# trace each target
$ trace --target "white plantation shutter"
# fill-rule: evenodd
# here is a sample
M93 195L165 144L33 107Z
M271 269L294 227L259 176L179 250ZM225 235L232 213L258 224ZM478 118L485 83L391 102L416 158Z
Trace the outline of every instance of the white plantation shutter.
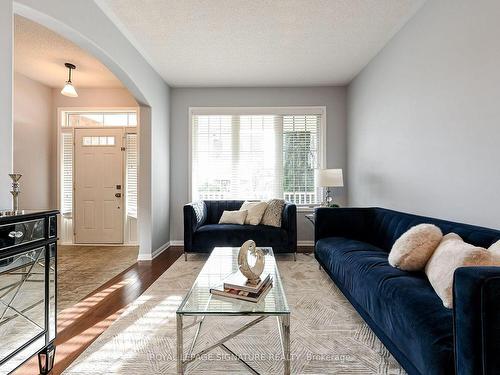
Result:
M314 170L319 167L318 155L319 151L319 131L320 117L317 115L285 115L283 118L283 156L284 162L283 169L283 181L285 193L284 198L295 203L304 205L317 203Z
M63 132L61 140L62 167L61 184L61 214L70 216L72 214L73 198L73 134L70 132Z
M127 215L130 217L137 218L137 206L138 188L137 186L138 182L138 155L137 134L126 134L126 199Z
M235 114L233 109L229 115L222 110L220 114L192 114L192 199L267 199L280 197L298 204L317 204L314 170L318 165L319 142L321 114Z

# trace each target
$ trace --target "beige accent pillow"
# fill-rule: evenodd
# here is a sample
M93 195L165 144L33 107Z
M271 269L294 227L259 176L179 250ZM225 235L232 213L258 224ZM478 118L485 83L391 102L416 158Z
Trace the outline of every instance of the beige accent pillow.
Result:
M248 212L247 216L245 220L245 224L256 225L260 223L263 216L267 208L267 202L259 202L245 201L241 206L240 210L247 210Z
M219 224L236 224L243 225L247 216L248 212L246 210L240 211L228 211L224 210L222 215L219 221Z
M477 266L500 265L499 261L494 259L490 250L475 246L464 242L460 236L454 233L451 233L444 236L440 244L428 262L425 268L425 272L431 284L438 295L442 300L445 307L449 308L453 308L453 279L455 270L460 267Z
M393 245L388 258L389 264L393 267L408 271L419 271L424 269L426 264L441 241L443 235L441 231L437 226L430 224L419 224L411 228L400 236Z
M277 227L281 227L281 222L282 214L285 203L284 199L272 199L267 202L267 207L261 220L261 224L271 226Z

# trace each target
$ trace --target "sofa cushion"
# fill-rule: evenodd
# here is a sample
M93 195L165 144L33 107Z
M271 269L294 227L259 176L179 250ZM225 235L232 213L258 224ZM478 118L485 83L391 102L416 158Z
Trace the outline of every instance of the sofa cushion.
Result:
M204 201L207 211L206 224L217 224L222 216L224 210L232 211L240 209L244 201L240 200L206 200Z
M239 225L227 224L223 225L215 224L203 225L195 232L193 244L193 248L203 248L221 246L240 246L246 241L251 239L255 241L257 246L280 246L287 238L287 233L285 229L261 225Z
M245 224L256 225L260 224L263 216L267 208L267 203L258 201L245 201L239 210L247 210L248 212L247 216L245 220Z
M248 210L228 211L225 210L219 220L219 224L236 224L241 225L245 224L246 218L248 214Z
M272 199L267 202L267 207L262 217L261 224L269 226L281 227L283 209L285 205L285 201L282 199Z
M488 250L492 252L493 256L497 258L498 259L500 259L500 240L492 244L488 249Z
M424 270L425 266L439 244L443 236L441 230L436 226L432 224L420 224L411 228L407 231L399 238L395 242L389 254L389 263L394 267L408 271L420 271Z
M422 272L408 272L391 267L388 262L388 253L373 245L345 238L333 237L319 240L316 244L316 256L336 283L346 294L365 319L368 315L378 328L378 333L382 332L391 341L392 345L384 342L388 347L397 348L421 374L445 374L442 369L450 369L448 373L453 373L453 333L452 312L445 308Z
M453 308L453 283L455 271L460 267L481 266L499 266L500 262L494 257L493 252L484 248L475 246L464 242L461 237L454 233L450 233L445 236L425 267L425 272L433 288L443 301L443 305L449 309Z

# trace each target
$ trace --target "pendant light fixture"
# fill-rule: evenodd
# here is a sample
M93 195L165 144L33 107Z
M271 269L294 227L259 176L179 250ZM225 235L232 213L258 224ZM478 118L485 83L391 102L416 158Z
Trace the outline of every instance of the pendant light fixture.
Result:
M78 97L78 95L73 85L71 80L72 72L73 69L77 69L75 65L70 63L65 63L65 67L68 68L68 79L64 87L61 91L61 94L65 96L72 97Z

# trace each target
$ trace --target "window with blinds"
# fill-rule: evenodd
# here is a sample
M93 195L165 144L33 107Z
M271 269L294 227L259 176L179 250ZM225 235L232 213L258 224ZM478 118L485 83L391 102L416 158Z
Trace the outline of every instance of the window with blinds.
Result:
M126 208L127 216L137 218L138 184L138 139L137 134L126 134Z
M318 202L313 170L319 167L320 136L322 113L269 114L268 107L263 114L235 114L233 108L228 115L221 110L221 114L192 113L192 165L191 188L193 200L202 199L257 199L261 200L280 197L300 205L311 205Z
M70 216L72 215L73 198L73 134L70 132L63 132L61 135L61 202L61 215Z

